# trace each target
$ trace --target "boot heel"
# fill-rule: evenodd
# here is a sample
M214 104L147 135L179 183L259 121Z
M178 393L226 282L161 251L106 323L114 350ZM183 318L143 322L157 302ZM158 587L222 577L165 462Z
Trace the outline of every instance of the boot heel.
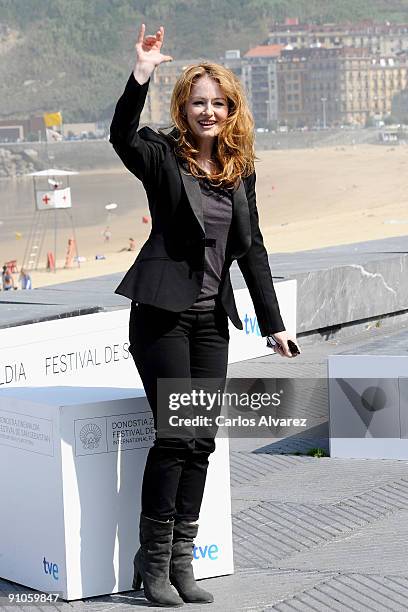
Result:
M143 581L139 569L140 564L140 560L139 557L140 553L139 550L135 556L133 564L134 568L134 575L132 585L132 589L135 590L140 590Z
M132 585L132 589L137 591L142 589L141 588L142 582L142 578L139 572L136 573L138 574L135 574Z

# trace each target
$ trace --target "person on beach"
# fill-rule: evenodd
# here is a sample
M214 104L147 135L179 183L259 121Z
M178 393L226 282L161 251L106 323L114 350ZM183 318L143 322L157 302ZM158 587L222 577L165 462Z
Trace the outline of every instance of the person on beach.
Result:
M2 286L4 291L13 290L11 289L16 289L14 278L10 270L7 266L8 265L3 265L2 272Z
M105 243L109 243L112 236L112 233L109 226L108 226L103 230L102 234Z
M185 68L174 86L171 102L172 131L158 133L147 127L137 130L153 71L162 63L173 59L163 54L164 28L160 27L156 34L147 36L142 23L137 40L135 67L117 104L110 130L110 141L126 167L142 182L147 194L152 223L151 234L115 292L132 300L129 326L130 352L141 377L154 418L156 437L147 457L142 486L139 532L141 545L135 556L133 588L138 590L143 583L146 598L159 606L180 606L183 602L211 603L213 595L198 586L194 579L192 557L210 454L215 450L215 430L204 436L179 437L161 436L158 427L160 413L169 409L158 401L157 383L159 379L202 380L206 390L223 390L226 378L229 340L228 319L239 329L243 328L235 303L229 272L235 258L250 291L262 336L275 338L274 351L285 357L292 357L288 344L290 338L282 320L258 220L255 187L253 120L239 80L231 71L218 64L206 61Z
M19 281L21 285L21 289L24 290L31 290L32 288L32 282L31 275L23 268L21 268L19 277Z

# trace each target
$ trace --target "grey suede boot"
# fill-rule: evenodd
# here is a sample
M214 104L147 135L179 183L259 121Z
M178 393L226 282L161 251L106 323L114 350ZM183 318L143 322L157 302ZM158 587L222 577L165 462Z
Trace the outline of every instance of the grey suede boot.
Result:
M149 601L163 607L174 607L183 605L183 601L172 587L169 580L169 566L172 548L172 536L174 521L162 522L140 515L140 547L134 558L134 577L132 586L133 590L139 590L143 581L144 595Z
M198 524L185 521L176 521L173 530L173 537L172 552L170 564L170 580L177 590L179 594L186 603L212 603L214 599L213 595L209 592L199 587L195 581L192 564L192 556L194 543L198 530Z

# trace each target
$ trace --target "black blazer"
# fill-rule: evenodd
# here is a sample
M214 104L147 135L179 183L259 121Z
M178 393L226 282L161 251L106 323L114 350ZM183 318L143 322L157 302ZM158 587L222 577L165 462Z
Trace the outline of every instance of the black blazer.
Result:
M135 301L177 312L187 309L194 303L201 289L204 269L205 232L199 182L186 171L179 158L175 155L172 138L158 133L146 126L138 131L139 120L146 98L149 82L141 85L136 81L132 73L116 107L110 130L110 141L124 164L143 184L147 194L152 223L150 236L141 249L135 261L115 291ZM280 313L269 266L268 259L259 227L255 190L255 173L241 181L233 194L233 214L226 247L226 257L219 289L220 301L232 322L239 329L243 328L235 303L229 271L232 261L236 259L250 292L262 337L285 329Z

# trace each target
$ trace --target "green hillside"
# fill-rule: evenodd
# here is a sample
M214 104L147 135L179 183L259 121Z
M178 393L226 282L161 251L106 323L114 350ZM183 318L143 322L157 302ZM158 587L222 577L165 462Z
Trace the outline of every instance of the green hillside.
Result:
M267 36L269 25L288 16L297 16L304 21L326 22L355 21L368 18L380 21L408 22L408 0L285 0L108 0L0 0L0 117L23 116L30 112L62 110L64 121L90 121L109 116L114 102L123 86L132 67L134 38L140 22L145 21L151 33L162 23L166 28L166 52L177 58L204 57L217 60L226 49L240 49L243 53L251 46L261 43Z

